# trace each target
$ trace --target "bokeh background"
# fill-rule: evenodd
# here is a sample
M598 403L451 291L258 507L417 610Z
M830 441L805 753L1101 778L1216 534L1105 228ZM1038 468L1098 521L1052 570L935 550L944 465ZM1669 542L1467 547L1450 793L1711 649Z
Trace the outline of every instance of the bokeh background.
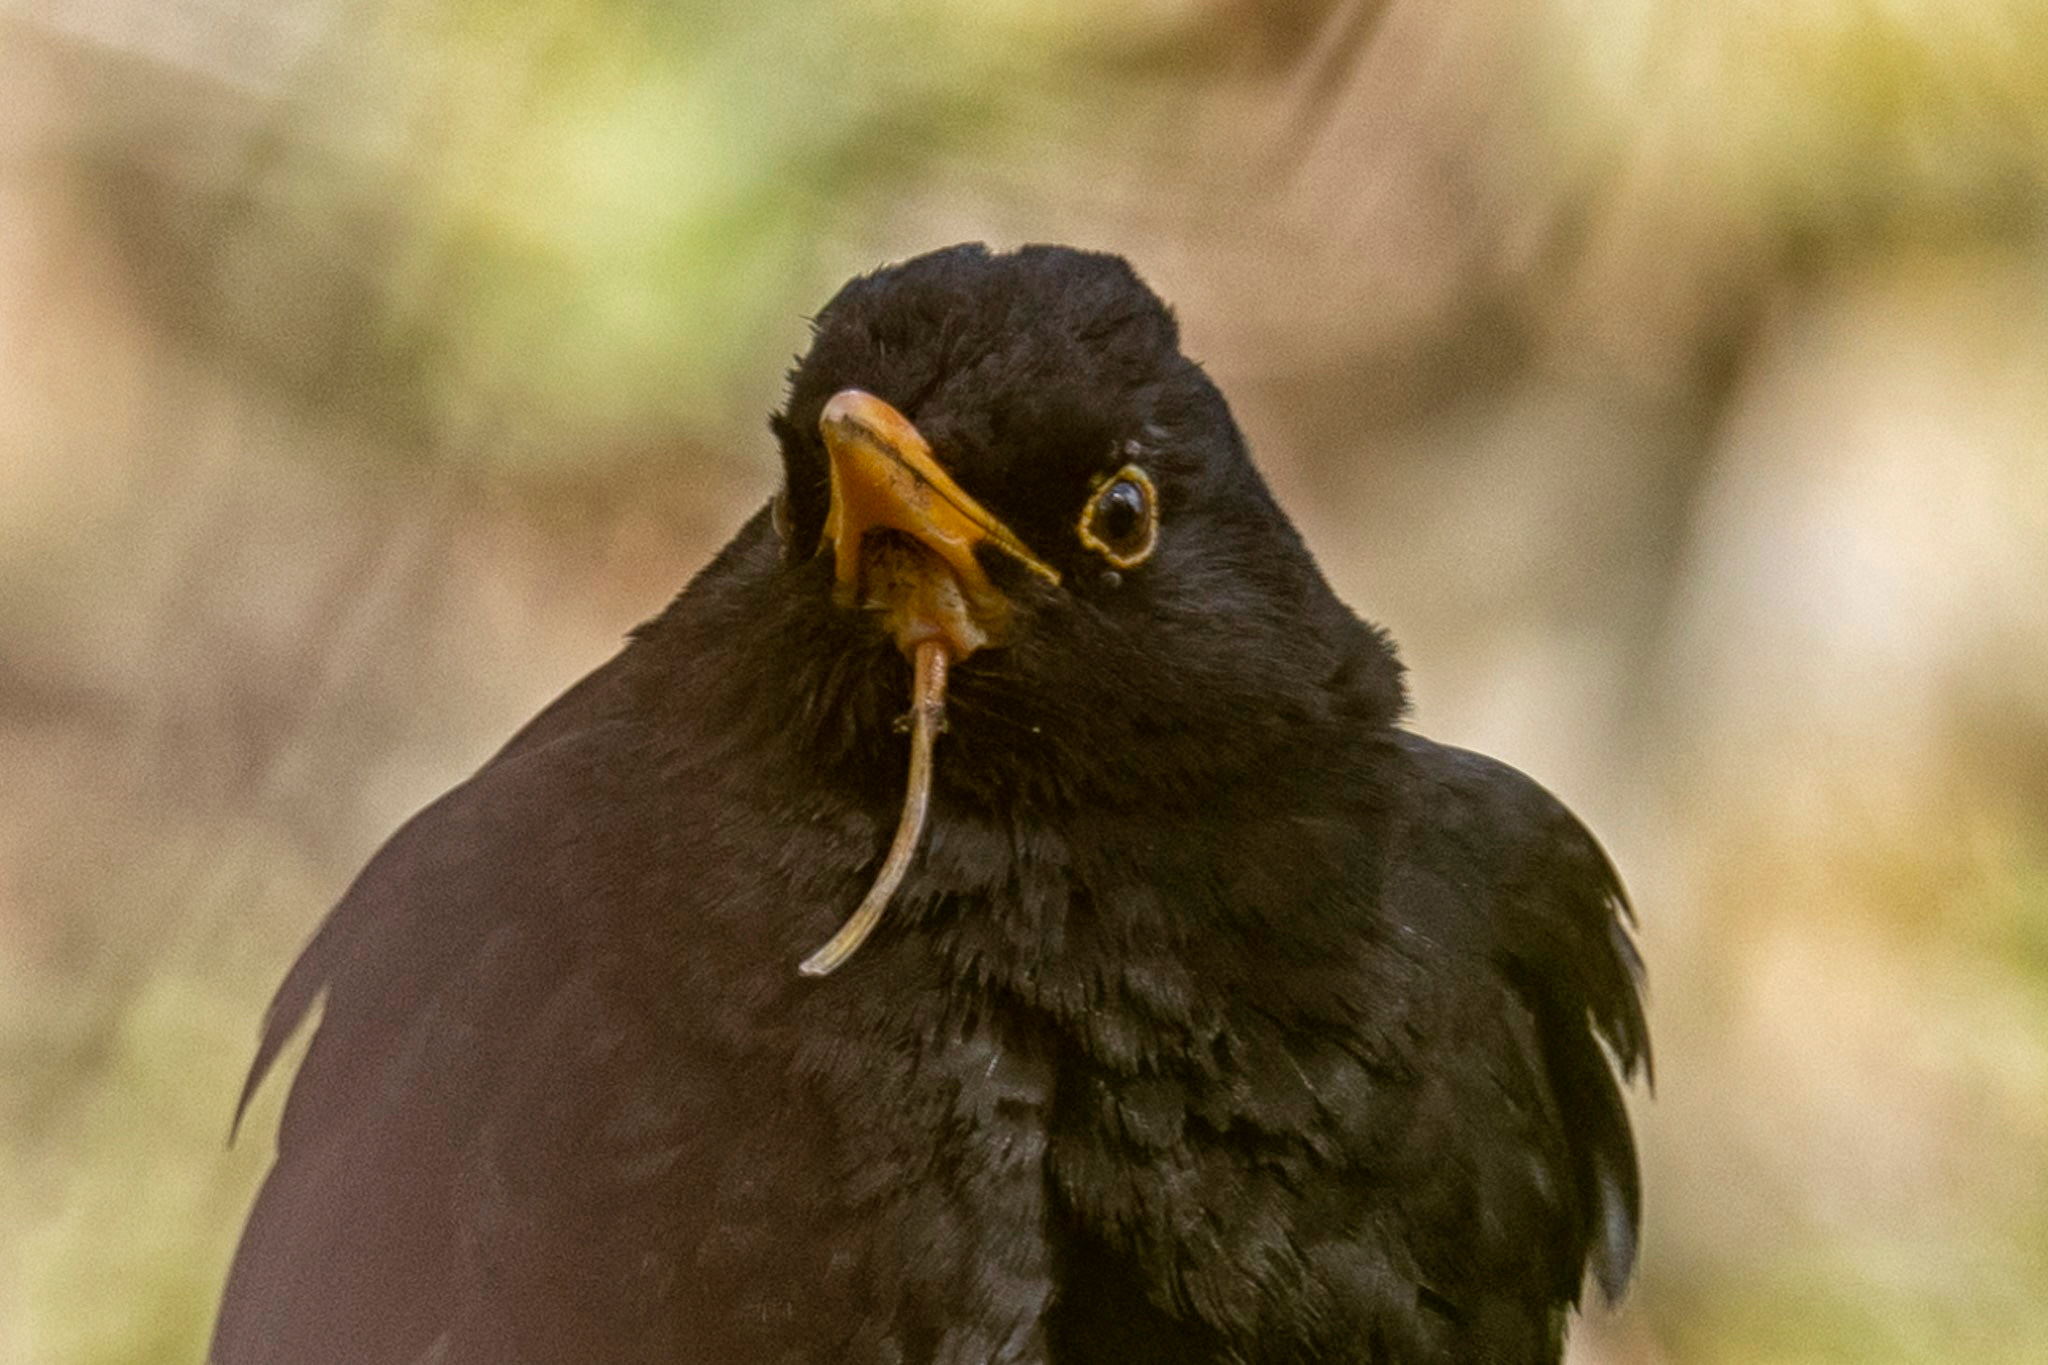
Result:
M1650 968L1659 1091L1637 1107L1649 1189L1645 1252L1634 1296L1577 1329L1577 1362L2048 1360L2048 8L2036 0L1305 0L1126 0L702 4L668 0L7 0L0 4L0 1362L194 1362L278 1112L274 1084L231 1151L226 1127L268 990L378 840L659 608L775 484L766 414L810 313L849 273L955 240L1058 240L1123 251L1171 301L1339 590L1403 643L1423 730L1504 756L1550 784L1600 831L1636 893Z

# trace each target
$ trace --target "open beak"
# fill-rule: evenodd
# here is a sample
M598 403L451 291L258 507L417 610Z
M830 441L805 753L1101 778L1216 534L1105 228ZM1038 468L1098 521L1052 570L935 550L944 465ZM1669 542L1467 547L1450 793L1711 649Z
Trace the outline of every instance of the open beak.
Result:
M907 657L928 641L940 641L954 661L1001 639L1008 622L1010 602L989 579L976 552L991 546L1056 586L1061 576L964 490L938 464L917 428L890 404L864 391L846 388L824 405L819 423L830 461L830 502L821 550L829 545L835 557L836 600L878 612Z

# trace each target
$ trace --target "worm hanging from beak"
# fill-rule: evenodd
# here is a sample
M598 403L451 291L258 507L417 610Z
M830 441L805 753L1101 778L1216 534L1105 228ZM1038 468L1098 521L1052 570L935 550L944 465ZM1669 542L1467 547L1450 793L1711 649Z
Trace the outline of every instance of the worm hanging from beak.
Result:
M949 654L946 646L935 638L917 645L913 666L913 698L911 714L911 761L904 803L892 844L877 878L857 908L832 938L801 963L798 970L805 976L823 977L842 965L867 939L900 885L921 840L930 804L934 741L943 724Z
M886 401L856 388L835 393L821 409L819 424L829 464L830 504L818 551L834 556L834 600L842 607L872 612L912 663L911 762L904 804L892 845L872 887L837 933L798 967L805 976L824 976L842 965L868 937L907 873L927 822L933 782L933 745L943 724L948 668L980 649L1001 644L1011 626L1012 602L990 579L978 555L999 553L1055 587L1061 575L954 481L911 421Z

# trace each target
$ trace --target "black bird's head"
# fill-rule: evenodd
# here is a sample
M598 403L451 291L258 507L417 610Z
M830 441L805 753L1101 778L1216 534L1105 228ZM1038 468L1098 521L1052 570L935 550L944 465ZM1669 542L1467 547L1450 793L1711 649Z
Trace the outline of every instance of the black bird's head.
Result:
M909 697L905 662L921 640L941 639L954 665L942 786L996 804L1077 798L1153 802L1201 797L1200 788L1340 710L1397 713L1399 675L1385 642L1337 601L1253 466L1224 399L1196 364L1180 354L1174 317L1120 257L1042 245L1000 255L973 244L932 253L851 281L822 309L774 426L787 480L778 512L791 588L820 614L841 617L794 646L837 641L896 714Z
M944 806L1004 814L1195 807L1345 730L1390 722L1403 706L1399 667L1385 639L1340 604L1256 471L1222 395L1180 350L1174 316L1120 257L1044 245L1002 254L965 244L853 279L814 318L812 345L793 370L787 404L772 420L786 474L771 517L781 544L768 569L763 548L743 554L756 588L735 612L756 647L729 670L744 677L744 715L801 752L806 776L882 789L877 773L901 773L905 708L947 721L938 759L917 759Z

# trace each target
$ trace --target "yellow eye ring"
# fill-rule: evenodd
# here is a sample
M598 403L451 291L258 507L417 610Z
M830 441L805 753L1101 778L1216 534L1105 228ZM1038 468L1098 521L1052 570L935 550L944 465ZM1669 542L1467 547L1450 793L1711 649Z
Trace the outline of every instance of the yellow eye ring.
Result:
M1159 516L1156 486L1142 468L1131 463L1097 481L1080 517L1076 531L1082 544L1097 553L1118 569L1130 569L1144 562L1156 548Z

